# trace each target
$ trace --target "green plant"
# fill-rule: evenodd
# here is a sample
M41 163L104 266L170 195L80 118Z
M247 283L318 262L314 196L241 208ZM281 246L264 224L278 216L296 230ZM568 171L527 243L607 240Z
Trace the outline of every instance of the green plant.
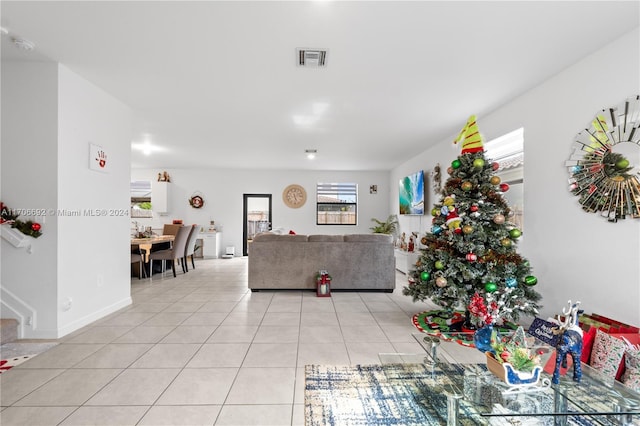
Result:
M496 330L493 330L491 338L491 346L495 352L495 358L502 363L508 363L512 365L514 369L518 371L531 372L536 366L540 364L540 357L536 354L532 354L529 349L525 346L520 345L511 341L506 338L498 338Z
M396 215L389 215L386 221L381 221L375 218L371 219L377 224L369 229L374 233L377 233L393 235L397 231L398 220Z

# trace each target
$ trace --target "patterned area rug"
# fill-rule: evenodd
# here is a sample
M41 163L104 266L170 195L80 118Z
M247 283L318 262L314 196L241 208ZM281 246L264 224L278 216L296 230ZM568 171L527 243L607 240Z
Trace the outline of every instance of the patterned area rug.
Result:
M330 366L310 365L305 366L305 426L341 426L388 426L447 425L447 392L452 389L451 377L455 377L457 389L464 389L464 399L460 399L458 426L479 425L505 426L516 424L522 426L554 425L554 416L509 416L513 409L520 413L553 412L553 394L545 396L542 392L532 394L524 399L518 397L510 401L503 399L501 392L491 387L477 387L475 383L478 377L458 365L448 363L449 374L444 374L438 367L434 370L423 364L387 364L383 365ZM566 424L573 426L593 426L592 422L581 416L569 415ZM498 417L482 417L467 401L472 401L495 413L504 413ZM486 366L478 364L477 369L478 374L487 374ZM575 412L575 408L569 403L569 412Z
M31 354L29 355L25 355L8 359L4 359L0 360L0 375L13 367L14 367L37 355L35 354Z
M13 367L17 366L45 351L57 345L59 343L51 342L44 342L40 343L30 342L13 342L0 345L0 374L5 372Z
M423 364L395 364L393 365L345 366L331 366L309 365L305 366L305 426L334 425L365 425L369 426L386 425L446 425L447 402L445 393L452 383L443 373L433 372ZM487 423L480 416L460 406L460 425L478 425ZM434 393L434 388L442 391Z

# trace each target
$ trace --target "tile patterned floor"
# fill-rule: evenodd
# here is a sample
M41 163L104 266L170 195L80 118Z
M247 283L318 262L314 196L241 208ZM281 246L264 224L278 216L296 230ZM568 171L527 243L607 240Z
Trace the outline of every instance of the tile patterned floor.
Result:
M378 354L389 352L419 353L423 351L410 335L416 331L410 322L411 315L433 307L424 303L414 303L400 292L407 278L398 272L395 293L351 292L334 292L331 298L318 298L310 291L266 291L251 293L247 288L247 258L200 260L189 273L150 280L132 279L132 305L60 339L58 345L0 376L0 425L11 425L304 425L304 365L309 364L347 365L379 363Z

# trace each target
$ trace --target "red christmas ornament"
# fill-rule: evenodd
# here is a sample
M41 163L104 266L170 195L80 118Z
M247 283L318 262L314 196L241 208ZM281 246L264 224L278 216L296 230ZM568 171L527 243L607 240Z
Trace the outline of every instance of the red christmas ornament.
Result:
M454 231L455 234L460 234L462 233L462 229L460 228L455 228Z
M479 207L476 205L472 205L471 207L470 205L470 210L471 212L475 212L478 211Z
M475 261L477 260L477 256L473 253L469 253L466 255L466 259L471 262Z
M509 190L509 185L506 183L502 183L500 186L500 190L503 192L505 192Z
M31 226L31 229L34 231L39 231L41 229L41 225L37 223L33 223Z
M495 162L493 162L492 164L492 168L495 172L496 171L499 169L499 163Z

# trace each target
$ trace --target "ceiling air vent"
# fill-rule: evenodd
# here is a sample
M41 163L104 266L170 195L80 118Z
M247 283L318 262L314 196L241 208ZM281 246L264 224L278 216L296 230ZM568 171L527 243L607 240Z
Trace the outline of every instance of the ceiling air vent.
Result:
M327 50L321 49L303 49L299 48L297 51L297 55L298 57L297 62L299 66L310 67L325 67L326 62Z

